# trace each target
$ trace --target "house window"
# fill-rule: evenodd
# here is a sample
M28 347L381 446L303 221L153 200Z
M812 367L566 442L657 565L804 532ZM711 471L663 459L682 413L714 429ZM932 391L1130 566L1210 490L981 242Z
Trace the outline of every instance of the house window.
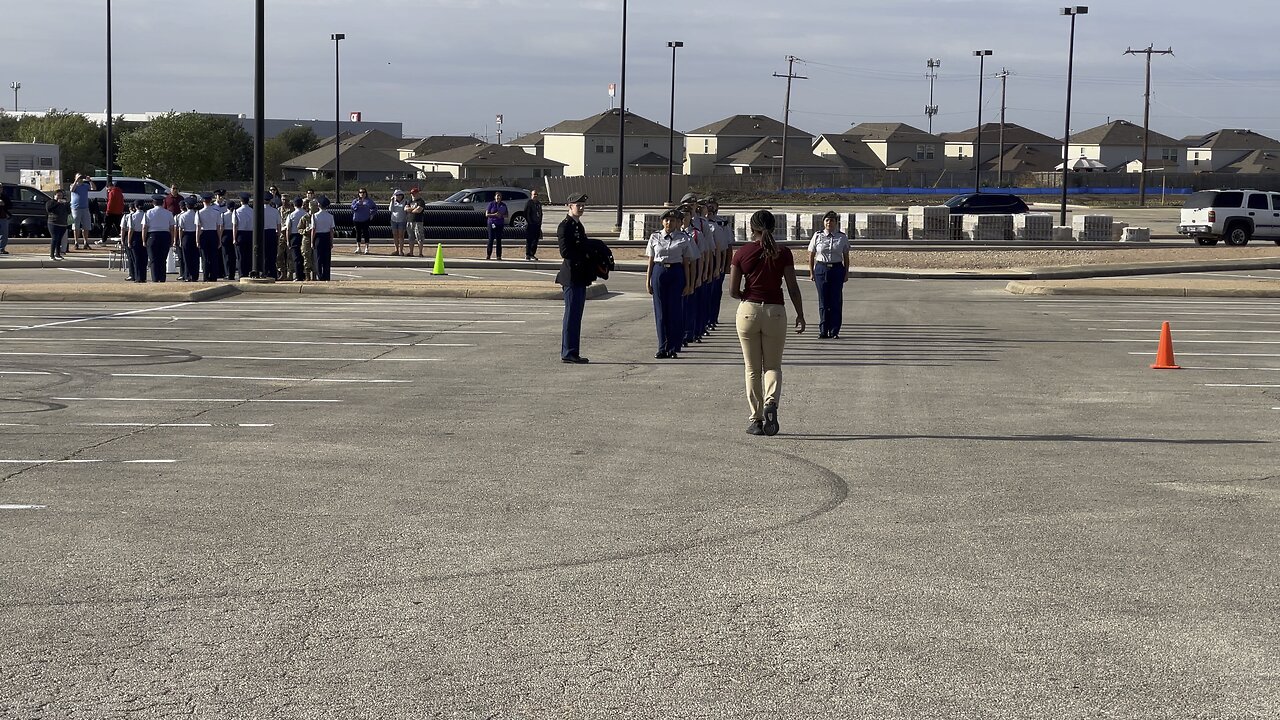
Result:
M53 158L49 157L39 157L39 163L40 167L45 168L49 168L53 167Z
M597 144L596 147L596 152L599 153L604 153L605 149L603 145L601 144Z
M918 144L916 150L916 160L932 160L935 156L935 146L931 144Z
M1164 148L1162 151L1162 160L1176 163L1179 159L1178 150L1175 148Z
M709 140L704 140L704 153L709 153Z
M648 149L649 147L649 141L648 143L647 141L643 143L643 148Z
M614 146L612 145L607 145L609 146L605 146L605 152L606 154L610 154L614 153Z

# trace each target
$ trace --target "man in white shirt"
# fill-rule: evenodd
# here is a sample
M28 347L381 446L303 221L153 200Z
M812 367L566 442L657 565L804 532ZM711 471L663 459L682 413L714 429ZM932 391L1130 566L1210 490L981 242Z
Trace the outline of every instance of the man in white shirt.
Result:
M277 207L269 202L270 196L259 205L263 214L262 261L261 276L279 280L277 261L279 238L279 232L281 224L281 214Z
M221 276L229 280L235 280L237 276L237 255L235 246L233 229L234 209L229 201L224 198L215 200L222 213L222 224L219 238L223 263Z
M154 206L144 214L143 229L146 239L146 252L153 282L166 282L166 267L167 256L172 246L172 237L175 221L173 214L163 206L165 196L157 195L153 197Z
M181 207L182 211L175 220L180 257L182 261L180 268L180 279L190 282L195 282L199 280L200 255L197 238L197 203L191 198L182 201Z
M145 237L142 230L145 214L143 209L144 203L140 200L136 200L127 208L127 212L122 219L122 252L128 257L129 271L129 280L135 282L142 283L146 282L146 266Z
M333 240L332 236L335 224L334 217L327 211L330 203L326 196L320 196L319 201L320 211L315 214L312 220L311 233L313 247L316 255L315 263L316 279L320 281L330 281Z
M289 254L289 273L287 277L294 280L304 281L306 276L302 251L302 236L300 232L299 225L307 213L303 198L296 198L293 203L294 208L285 220L287 233L287 243Z
M252 199L249 193L245 192L240 195L241 205L232 212L232 230L237 258L238 276L242 278L251 277L253 270L253 229L255 208L252 203Z
M219 279L222 260L220 256L220 238L223 227L223 209L214 204L214 197L210 192L202 195L203 207L196 212L197 246L204 266L204 282L212 282Z

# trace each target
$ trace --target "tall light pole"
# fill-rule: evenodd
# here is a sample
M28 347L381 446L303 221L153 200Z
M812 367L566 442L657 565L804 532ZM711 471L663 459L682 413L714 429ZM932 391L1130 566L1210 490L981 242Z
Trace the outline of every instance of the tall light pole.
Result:
M340 124L341 120L340 99L340 66L339 43L347 37L342 33L331 34L331 38L335 43L335 174L335 203L340 202L341 174L341 162L340 158L341 150Z
M676 71L676 50L684 46L683 41L668 41L667 46L672 49L671 80L670 119L669 128L669 154L668 191L667 206L673 205L674 152L674 114Z
M254 200L257 208L253 214L253 267L251 275L258 278L267 277L267 262L275 262L275 258L265 259L264 226L265 165L264 160L265 125L264 121L265 105L265 0L255 0L255 62L254 85Z
M627 112L627 106L625 98L626 86L626 77L627 19L628 15L627 0L623 0L622 5L621 65L620 76L620 101L618 112L618 185L615 232L621 232L623 225L624 179L626 163L625 158L625 119Z
M985 57L993 55L993 50L974 50L973 55L979 57L980 63L977 120L977 128L974 159L975 163L975 192L981 193L982 116L983 94L983 86L985 67Z
M113 96L112 83L112 0L106 0L106 107L105 130L105 149L106 183L104 190L109 189L113 183L113 147L113 131L112 100ZM104 228L103 238L105 242L106 232Z
M1067 83L1065 117L1065 125L1063 143L1063 161L1061 177L1061 201L1060 224L1065 226L1067 221L1068 177L1070 129L1075 29L1077 15L1087 14L1089 10L1088 6L1074 6L1061 8L1060 14L1071 18L1069 42Z
M11 82L9 87L13 90L14 96L14 111L17 112L18 110L18 92L21 87L21 82Z

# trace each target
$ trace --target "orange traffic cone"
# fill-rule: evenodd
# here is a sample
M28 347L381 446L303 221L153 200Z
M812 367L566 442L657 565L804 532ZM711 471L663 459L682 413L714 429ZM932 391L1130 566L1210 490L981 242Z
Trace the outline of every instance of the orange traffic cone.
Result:
M1162 323L1161 331L1156 361L1151 367L1153 369L1181 369L1175 362L1170 326L1167 321Z

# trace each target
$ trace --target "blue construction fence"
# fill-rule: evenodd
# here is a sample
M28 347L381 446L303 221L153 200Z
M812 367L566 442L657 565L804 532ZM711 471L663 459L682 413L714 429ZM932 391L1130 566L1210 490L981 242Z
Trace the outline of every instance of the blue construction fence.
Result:
M829 187L827 188L809 188L790 190L786 192L801 194L854 194L877 195L926 195L951 196L976 192L973 187L952 188L888 187ZM1138 188L1120 187L1068 187L1068 195L1138 195ZM1022 196L1062 196L1061 188L1047 187L1015 188L992 188L988 187L981 191L986 192L1010 193ZM1191 188L1148 188L1147 195L1188 195L1195 191Z

